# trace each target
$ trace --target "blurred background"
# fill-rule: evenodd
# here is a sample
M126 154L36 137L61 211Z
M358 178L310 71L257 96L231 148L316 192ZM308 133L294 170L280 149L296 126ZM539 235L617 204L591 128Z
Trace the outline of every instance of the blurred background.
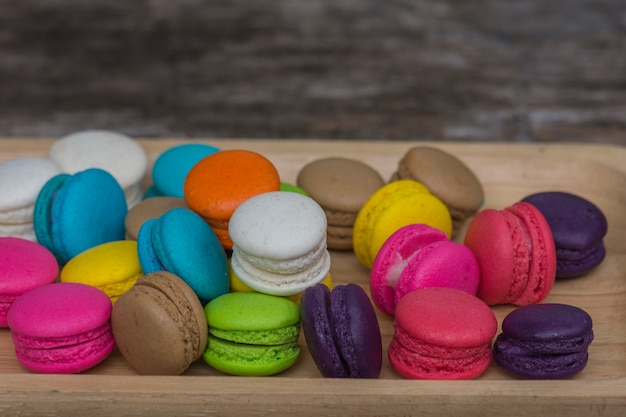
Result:
M555 142L590 142L626 145L626 3L622 0L253 0L89 0L0 0L0 137L56 137L82 129L110 129L136 137L268 138Z

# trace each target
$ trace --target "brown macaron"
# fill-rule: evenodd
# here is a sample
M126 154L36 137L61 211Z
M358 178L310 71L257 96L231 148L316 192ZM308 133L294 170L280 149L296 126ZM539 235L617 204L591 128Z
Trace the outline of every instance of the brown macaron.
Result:
M393 174L391 181L399 179L409 179L420 182L428 188L430 192L441 200L447 207L450 212L453 223L453 233L458 232L468 218L474 215L484 203L484 192L481 182L469 167L455 156L438 148L427 146L416 146L409 149L399 162L397 172Z
M340 250L352 250L352 231L355 219L362 206L373 193L384 185L384 180L377 171L362 161L338 157L329 157L312 161L303 167L297 176L297 185L303 189L324 209L327 219L327 245L329 249Z
M143 200L131 208L127 213L125 220L126 238L130 240L137 240L139 230L145 221L153 218L157 218L168 211L174 208L189 208L183 198L167 196L157 196Z
M148 375L180 375L195 361L200 358L206 347L208 335L208 325L201 302L193 291L182 279L168 272L161 271L148 274L138 280L132 288L118 299L113 308L111 322L114 338L122 355L138 373Z

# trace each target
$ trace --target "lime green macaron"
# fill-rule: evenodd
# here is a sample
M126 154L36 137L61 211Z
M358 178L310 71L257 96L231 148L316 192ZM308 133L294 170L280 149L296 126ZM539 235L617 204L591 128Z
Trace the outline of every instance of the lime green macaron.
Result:
M276 374L289 368L296 362L300 354L298 339L300 331L299 308L296 303L284 297L269 295L256 292L235 292L222 295L210 301L204 308L209 328L209 338L203 358L206 363L219 371L233 375L252 376L266 376Z

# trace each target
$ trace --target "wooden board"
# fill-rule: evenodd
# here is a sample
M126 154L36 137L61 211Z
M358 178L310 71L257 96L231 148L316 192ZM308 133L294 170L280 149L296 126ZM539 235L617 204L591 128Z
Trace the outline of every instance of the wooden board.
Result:
M515 379L492 364L484 375L473 381L414 381L403 379L394 372L385 357L381 377L376 380L340 380L322 378L305 347L298 363L283 374L260 378L248 378L223 375L199 361L180 377L156 377L137 375L116 350L104 363L81 375L39 375L27 372L15 359L9 329L0 329L0 414L121 416L130 415L170 416L175 415L204 415L237 416L246 415L407 416L458 415L483 416L489 413L511 416L521 415L582 416L592 415L623 416L626 411L626 268L626 148L606 145L555 144L430 143L455 154L472 168L484 184L486 192L485 207L502 208L533 192L557 189L576 193L593 201L608 216L609 232L605 239L608 253L603 264L586 276L557 282L547 301L569 303L585 309L593 318L596 337L590 348L589 364L582 373L568 380L526 381ZM385 178L389 178L402 154L415 143L399 142L236 140L204 140L218 147L251 149L262 153L276 165L284 181L294 182L299 169L310 160L327 156L344 156L363 160L377 169ZM350 252L332 252L332 275L336 283L356 282L368 289L368 273ZM0 160L21 156L45 156L52 140L32 139L0 139ZM166 148L189 140L140 140L153 161ZM385 353L393 332L390 318L379 315ZM510 305L493 308L500 321L511 309ZM456 239L462 241L463 232Z

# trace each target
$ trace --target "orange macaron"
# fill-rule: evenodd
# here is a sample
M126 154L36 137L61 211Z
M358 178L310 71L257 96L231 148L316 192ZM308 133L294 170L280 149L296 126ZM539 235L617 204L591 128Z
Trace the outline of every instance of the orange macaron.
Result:
M210 225L226 250L232 249L232 243L228 231L228 225L230 218L237 207L246 200L256 195L267 192L280 190L280 178L277 170L271 161L262 155L253 151L237 150L222 150L207 156L194 165L187 175L184 185L184 198L190 209L200 215Z

